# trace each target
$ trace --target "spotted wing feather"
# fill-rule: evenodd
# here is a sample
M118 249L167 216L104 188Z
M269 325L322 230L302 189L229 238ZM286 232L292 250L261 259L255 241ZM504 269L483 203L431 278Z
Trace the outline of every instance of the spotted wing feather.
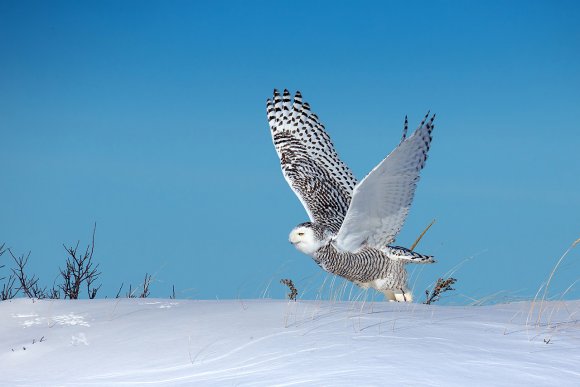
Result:
M378 249L383 249L389 244L393 243L403 225L409 211L421 170L425 164L432 137L434 114L428 122L428 114L411 137L406 138L377 166L358 184L354 190L351 203L339 232L335 240L337 247L346 251L358 251L364 244Z
M351 198L351 194L357 182L349 168L340 160L328 135L316 114L311 113L309 103L303 103L301 93L297 92L292 103L290 93L285 89L282 96L275 90L273 100L267 99L267 115L275 148L280 159L282 171L287 181L302 203L312 221L317 223L333 233L337 233L347 211Z

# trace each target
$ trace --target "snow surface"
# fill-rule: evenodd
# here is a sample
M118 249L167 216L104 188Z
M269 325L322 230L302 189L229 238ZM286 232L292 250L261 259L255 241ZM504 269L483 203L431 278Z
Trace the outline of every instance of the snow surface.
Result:
M81 300L40 300L19 299L0 302L0 386L29 385L70 386L99 385L294 385L467 386L514 386L580 386L580 301L537 303L525 302L487 306L447 306L377 302L359 302L252 300L204 301L148 299ZM541 324L536 324L541 310Z

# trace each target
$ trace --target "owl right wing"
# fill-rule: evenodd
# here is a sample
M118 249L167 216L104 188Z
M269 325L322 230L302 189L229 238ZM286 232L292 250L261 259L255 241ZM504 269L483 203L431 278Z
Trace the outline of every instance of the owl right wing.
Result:
M328 135L316 115L310 112L309 103L302 103L301 92L297 91L292 104L289 91L285 89L282 97L275 89L273 100L267 99L267 114L274 145L279 157L283 174L288 183L303 205L312 221L319 224L333 233L337 233L347 212L351 199L352 192L357 183L356 179L348 167L340 160Z
M403 225L409 211L414 195L420 172L426 161L432 138L434 115L428 120L428 114L411 137L406 138L407 126L407 119L401 143L358 184L353 192L353 197L345 219L335 239L335 243L339 249L353 252L365 245L381 249L394 242L396 237Z

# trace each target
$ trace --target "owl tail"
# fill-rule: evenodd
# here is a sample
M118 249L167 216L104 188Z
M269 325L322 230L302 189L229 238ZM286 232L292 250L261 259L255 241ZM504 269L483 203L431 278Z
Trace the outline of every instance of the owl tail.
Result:
M426 264L427 263L436 263L432 256L424 255L408 249L403 247L395 246L387 246L384 251L390 259L395 259L407 261L410 263Z

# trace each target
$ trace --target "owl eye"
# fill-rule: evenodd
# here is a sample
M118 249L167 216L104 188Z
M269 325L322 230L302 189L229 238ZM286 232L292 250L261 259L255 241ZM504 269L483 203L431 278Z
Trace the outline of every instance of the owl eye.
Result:
M299 236L303 236L304 234L304 232L299 232L298 234Z

